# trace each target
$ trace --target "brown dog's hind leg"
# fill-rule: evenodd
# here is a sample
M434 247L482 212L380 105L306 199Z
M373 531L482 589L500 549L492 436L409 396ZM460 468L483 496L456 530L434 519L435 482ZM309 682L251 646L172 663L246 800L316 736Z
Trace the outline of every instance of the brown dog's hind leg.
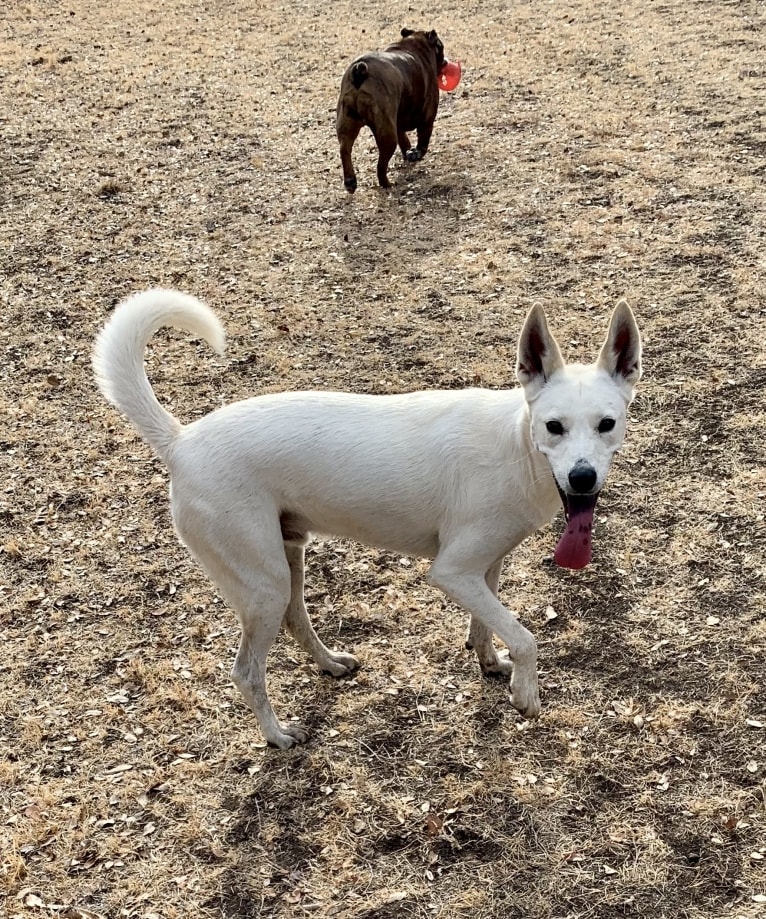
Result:
M411 148L411 142L406 132L404 131L398 131L398 144L404 158L407 160L408 152Z
M389 188L391 184L388 179L387 174L388 165L396 150L397 144L397 131L393 124L382 129L375 131L374 134L379 153L377 168L377 175L380 186L384 188Z
M340 146L340 154L343 172L344 186L349 193L353 193L357 187L357 181L351 157L351 152L362 126L362 122L347 115L338 116L337 127L337 133Z

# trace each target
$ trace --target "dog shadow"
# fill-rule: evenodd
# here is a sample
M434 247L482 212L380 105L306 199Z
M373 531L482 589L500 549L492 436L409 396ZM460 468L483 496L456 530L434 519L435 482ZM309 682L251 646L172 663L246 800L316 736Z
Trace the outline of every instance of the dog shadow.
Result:
M402 165L392 176L395 184L387 191L376 186L359 191L346 199L337 220L336 232L339 253L347 267L355 276L394 272L398 274L417 274L419 265L432 258L434 254L454 244L475 202L474 182L468 173L455 171L449 173L427 172L420 165L411 169Z

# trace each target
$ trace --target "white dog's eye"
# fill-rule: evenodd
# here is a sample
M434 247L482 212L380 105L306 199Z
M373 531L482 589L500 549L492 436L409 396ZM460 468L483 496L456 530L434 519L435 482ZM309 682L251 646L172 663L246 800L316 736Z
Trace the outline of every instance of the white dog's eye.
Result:
M607 417L601 420L598 425L598 433L606 433L612 430L615 426L615 419Z
M546 428L548 432L553 435L559 435L559 436L564 434L564 430L563 426L560 421L556 420L551 420L546 423Z

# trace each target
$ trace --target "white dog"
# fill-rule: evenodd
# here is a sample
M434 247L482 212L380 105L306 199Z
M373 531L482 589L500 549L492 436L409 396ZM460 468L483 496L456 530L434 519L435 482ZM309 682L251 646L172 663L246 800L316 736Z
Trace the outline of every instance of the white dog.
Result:
M346 537L398 553L433 558L428 579L471 614L468 645L476 650L483 672L511 676L511 702L528 719L540 712L535 639L496 597L503 558L519 543L551 519L562 499L568 527L555 552L558 563L579 569L588 563L594 507L614 455L624 440L627 408L640 375L641 343L634 316L624 300L617 305L596 364L566 366L540 306L532 308L521 331L516 372L521 390L422 391L403 395L360 395L331 392L294 392L256 397L225 406L184 427L158 403L145 373L144 350L149 337L161 326L175 326L205 340L222 353L225 333L214 313L196 299L174 291L157 289L137 294L119 305L96 341L93 364L102 393L127 415L170 470L172 516L178 534L238 615L243 633L231 677L257 717L267 742L283 749L307 739L303 727L278 722L266 692L266 658L283 622L322 670L341 677L359 666L354 656L328 649L314 632L304 604L304 546L312 532ZM492 633L506 644L510 657L497 655Z

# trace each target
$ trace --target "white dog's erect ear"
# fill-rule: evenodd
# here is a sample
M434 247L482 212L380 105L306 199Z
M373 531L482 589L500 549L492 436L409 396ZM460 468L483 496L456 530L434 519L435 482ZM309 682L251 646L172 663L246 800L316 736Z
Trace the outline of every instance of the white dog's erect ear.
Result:
M544 310L540 304L535 304L527 315L519 340L516 373L517 380L525 389L528 398L534 397L556 371L564 367L564 361L557 343L548 328Z
M607 336L598 358L597 365L605 370L613 377L624 380L631 387L637 384L641 376L641 342L638 328L633 312L625 300L620 300L612 315Z

